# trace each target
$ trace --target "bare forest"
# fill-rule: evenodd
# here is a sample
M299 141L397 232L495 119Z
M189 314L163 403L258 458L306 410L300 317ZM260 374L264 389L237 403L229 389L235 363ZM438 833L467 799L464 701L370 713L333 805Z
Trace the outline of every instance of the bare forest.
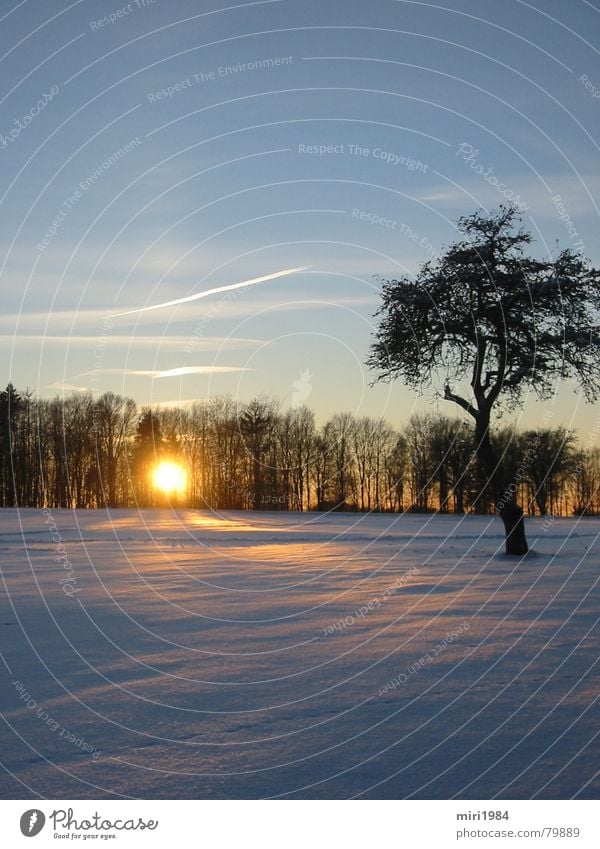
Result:
M243 404L226 397L217 397L188 408L140 409L133 400L110 393L94 398L87 393L52 399L37 398L10 385L0 395L0 506L85 508L163 506L169 502L196 508L258 510L492 513L495 507L476 457L473 426L467 421L435 413L413 415L401 428L394 428L387 420L339 413L321 425L306 405L284 411L276 400L264 396ZM493 437L507 477L529 515L600 515L600 449L581 446L575 433L558 426L525 431L499 427ZM152 469L163 460L175 461L186 469L186 491L169 498L152 485Z

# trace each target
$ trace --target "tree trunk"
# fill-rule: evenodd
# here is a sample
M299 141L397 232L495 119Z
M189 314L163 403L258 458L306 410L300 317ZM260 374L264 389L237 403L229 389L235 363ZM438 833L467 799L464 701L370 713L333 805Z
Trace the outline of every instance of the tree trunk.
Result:
M464 487L462 482L454 489L455 501L455 513L460 514L464 514Z
M535 501L537 504L541 516L546 516L548 511L547 510L547 495L545 486L543 484L536 488Z
M494 496L495 506L504 524L505 534L505 554L518 556L526 554L528 549L525 533L524 516L522 508L516 504L514 496L504 480L503 473L490 440L489 427L489 415L485 416L480 412L479 417L476 421L476 446L477 454Z
M262 471L257 447L253 460L253 473L254 501L252 509L257 510L263 510L264 508L262 481Z
M522 555L527 553L528 547L525 534L524 515L522 508L517 505L513 498L512 500L502 502L503 506L499 509L499 514L504 524L506 538L505 543L505 551L507 555Z
M444 514L448 512L448 482L446 470L442 468L439 475L439 512Z

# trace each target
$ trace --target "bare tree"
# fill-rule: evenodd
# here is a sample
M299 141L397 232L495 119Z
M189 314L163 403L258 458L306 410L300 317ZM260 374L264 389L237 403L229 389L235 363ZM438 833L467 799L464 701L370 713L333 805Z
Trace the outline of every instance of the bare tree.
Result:
M522 508L517 504L492 444L490 427L492 413L500 403L519 404L526 389L546 398L552 391L556 381L571 377L579 382L589 400L597 397L600 387L600 273L579 255L564 249L555 260L539 260L523 254L533 238L520 227L516 210L502 207L494 215L476 213L458 222L463 239L451 246L438 260L424 264L415 279L384 280L379 314L381 318L369 361L381 380L400 377L410 386L419 390L428 384L444 384L444 396L474 418L476 451L505 528L507 554L521 555L527 551ZM455 388L462 381L468 382L468 389Z
M575 469L575 438L573 432L563 427L553 428L543 428L527 431L521 435L519 440L523 457L522 465L524 478L532 492L532 499L537 506L541 516L557 512L559 499Z
M118 507L123 494L122 481L127 478L127 454L130 439L134 436L136 417L136 406L134 401L109 392L102 395L94 404L93 414L94 430L99 484L101 491L101 499L110 507Z
M430 512L433 508L432 500L436 468L431 449L431 433L434 420L431 415L413 414L408 421L403 431L405 442L410 485L411 501L411 510L418 512Z
M276 420L274 404L270 399L263 398L253 400L246 405L240 414L239 427L252 468L253 497L255 509L264 509L266 504L264 490L265 468L273 468L266 460L268 452L272 445L275 434L274 429Z

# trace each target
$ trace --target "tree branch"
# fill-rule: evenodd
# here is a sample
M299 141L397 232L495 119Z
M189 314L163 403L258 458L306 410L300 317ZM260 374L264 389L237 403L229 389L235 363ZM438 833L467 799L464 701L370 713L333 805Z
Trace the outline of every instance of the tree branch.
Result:
M478 329L476 336L476 355L473 367L473 374L471 384L475 397L480 404L484 398L484 390L481 381L487 345L485 338L482 338Z
M444 391L444 399L455 403L471 415L475 419L477 420L479 413L475 407L466 400L452 392L448 384L446 384Z

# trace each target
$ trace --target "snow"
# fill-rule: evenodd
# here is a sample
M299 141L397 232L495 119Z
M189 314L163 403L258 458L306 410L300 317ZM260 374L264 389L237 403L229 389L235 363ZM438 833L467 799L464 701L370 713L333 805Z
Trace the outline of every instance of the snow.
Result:
M4 582L0 602L0 708L2 715L0 798L453 798L598 798L597 678L599 519L527 520L528 534L534 553L520 560L504 557L501 521L487 517L209 512L167 509L138 511L0 511L0 560Z

